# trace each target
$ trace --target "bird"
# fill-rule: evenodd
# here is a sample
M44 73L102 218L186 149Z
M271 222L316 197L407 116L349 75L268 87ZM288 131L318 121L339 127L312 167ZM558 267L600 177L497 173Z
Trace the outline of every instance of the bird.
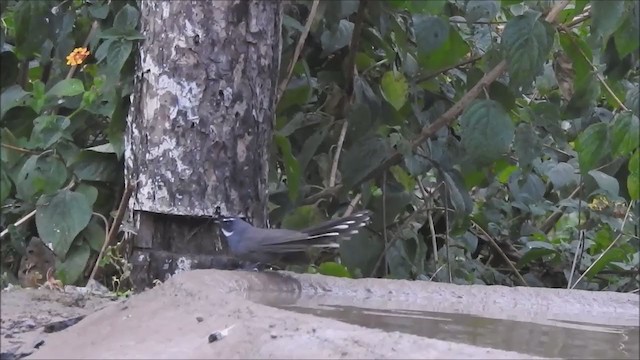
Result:
M231 255L242 261L247 262L250 269L256 270L259 264L275 264L285 258L291 258L304 254L311 249L331 249L339 247L338 239L349 239L370 222L371 213L368 209L344 217L327 221L303 230L277 229L256 228L239 217L221 217L217 221L223 236L227 243Z

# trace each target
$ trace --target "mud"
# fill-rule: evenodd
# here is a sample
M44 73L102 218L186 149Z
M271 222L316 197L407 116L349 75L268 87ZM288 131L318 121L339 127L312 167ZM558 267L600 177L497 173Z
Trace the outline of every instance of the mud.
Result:
M157 287L122 301L103 299L86 299L78 305L65 295L57 294L52 290L15 290L2 293L2 346L5 353L5 340L15 340L18 333L25 335L19 351L33 349L34 342L45 341L28 358L349 358L503 358L582 357L639 358L637 334L639 304L637 295L602 292L570 291L557 289L462 286L437 283L371 279L351 280L312 275L303 275L199 270L179 274ZM77 324L57 333L44 334L40 326L49 321L91 313ZM228 336L209 343L210 334L229 328ZM31 319L30 331L18 332L24 319ZM590 349L588 342L598 345ZM5 333L15 336L5 339Z

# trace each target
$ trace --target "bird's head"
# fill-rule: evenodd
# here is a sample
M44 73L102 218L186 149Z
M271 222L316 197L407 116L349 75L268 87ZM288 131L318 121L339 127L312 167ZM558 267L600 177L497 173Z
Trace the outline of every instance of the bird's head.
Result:
M224 217L217 220L223 234L227 239L234 234L237 234L238 232L242 232L247 228L251 226L239 217Z

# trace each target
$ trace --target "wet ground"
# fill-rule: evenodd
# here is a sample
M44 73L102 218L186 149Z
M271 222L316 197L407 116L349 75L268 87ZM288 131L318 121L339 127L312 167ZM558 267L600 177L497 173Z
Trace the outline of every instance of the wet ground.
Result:
M29 358L538 358L639 358L638 340L639 306L638 295L603 292L570 291L557 289L463 286L435 283L372 279L351 280L312 275L301 275L200 270L179 274L160 286L123 301L96 299L74 300L65 295L45 296L52 290L15 290L2 293L2 345L5 352L6 340L24 339L21 352L44 340ZM41 314L50 314L57 319L91 312L103 306L107 306L63 331L45 334L39 326L49 321ZM231 327L227 337L209 343L210 334ZM26 332L18 332L22 319L35 319ZM56 296L66 299L61 305Z

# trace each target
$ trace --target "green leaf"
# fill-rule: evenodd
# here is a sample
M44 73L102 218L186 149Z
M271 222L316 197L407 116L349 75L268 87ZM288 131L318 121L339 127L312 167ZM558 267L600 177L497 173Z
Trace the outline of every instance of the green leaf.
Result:
M107 57L107 76L115 76L119 79L121 70L124 64L130 55L133 48L133 44L131 41L123 40L117 40L119 41L114 41L110 44Z
M74 239L88 224L92 214L92 210L84 195L65 189L58 191L54 196L43 196L38 200L36 212L36 224L39 236L45 244L52 244L53 251L59 257L64 259L72 244Z
M86 197L89 206L93 206L97 199L98 195L98 190L94 186L88 185L84 183L81 183L76 187L75 192L82 194Z
M599 273L612 262L621 261L626 261L627 255L623 249L619 248L612 248L604 254L591 268L585 275L587 279L591 279Z
M573 68L575 74L575 78L574 82L579 82L590 75L592 71L592 68L589 62L593 60L592 50L584 40L575 34L570 32L560 32L559 35L560 43L567 56L571 59Z
M69 78L61 81L56 84L46 93L46 97L52 98L53 97L58 97L75 96L84 93L84 86L81 80L73 78Z
M365 178L368 174L379 166L387 157L389 153L389 148L386 142L382 139L378 137L367 137L361 139L352 146L343 156L343 160L340 167L344 183L346 187L350 187L358 183Z
M524 14L513 18L506 24L502 39L502 45L504 49L510 77L510 86L514 89L524 88L525 89L529 88L536 76L542 73L544 64L553 45L553 37L554 31L547 22L539 22L540 13L528 11Z
M625 156L629 154L640 146L640 122L637 116L627 110L626 112L620 113L616 115L611 126L611 132L612 154L615 156Z
M632 200L640 200L640 150L637 149L631 157L629 161L628 167L629 173L627 180L627 188L629 193Z
M32 94L33 96L31 100L31 106L33 110L37 113L41 113L42 109L45 104L46 97L45 94L45 85L40 80L36 80L33 84L33 89Z
M339 264L335 262L323 262L318 268L318 273L329 276L348 278L352 278L347 268L343 265Z
M7 199L11 192L13 186L11 180L7 174L4 169L4 167L0 168L0 204L4 205L4 200Z
M97 217L92 217L92 219L84 230L82 230L81 235L92 250L99 252L103 245L107 235L104 229L104 223Z
M43 156L33 155L26 161L18 174L16 184L16 188L18 197L26 201L33 200L35 196L43 193L48 194L55 192L63 186L67 178L67 170L63 162L53 156Z
M637 19L634 21L638 14L634 14L633 11L627 11L626 18L622 25L618 28L614 34L615 44L617 50L620 58L623 58L637 50L640 45L640 30L637 25ZM640 8L638 1L634 1L632 5L635 9Z
M15 107L21 106L25 106L28 100L31 95L31 93L25 91L18 85L12 85L4 90L0 96L0 119L4 116L6 112Z
M307 205L301 206L297 208L292 212L288 214L283 218L282 223L282 228L286 229L301 230L309 227L320 222L324 221L325 219L321 211L316 207L318 206L311 204L313 205Z
M560 162L548 171L547 175L552 183L555 189L561 189L570 185L577 184L578 179L578 175L576 173L576 169L571 165L565 162Z
M518 267L521 268L526 265L535 260L542 258L546 256L555 256L559 255L558 251L554 248L552 244L546 242L540 241L531 241L526 244L526 246L528 249L522 257L518 262Z
M33 54L39 50L49 34L49 22L52 20L50 14L50 4L46 1L18 1L13 10L14 11L13 18L15 26L14 34L15 38L16 53L21 60L30 58ZM6 19L3 13L3 20Z
M338 24L331 29L323 32L320 39L324 54L330 54L346 46L350 43L353 31L354 25L352 22L342 19Z
M108 3L103 3L101 4L95 3L89 5L88 10L91 15L92 16L97 19L104 20L108 15L109 11L109 7Z
M285 171L287 178L287 184L289 192L289 197L291 201L295 202L299 195L301 172L299 163L292 153L291 145L288 139L282 136L276 136L275 140L282 154L285 167Z
M640 116L640 89L639 84L636 83L627 91L625 99L625 105L629 110L633 111L636 116Z
M610 35L621 25L621 20L624 10L624 0L609 0L605 1L595 0L597 1L591 0L591 13L592 17L591 28L591 39L597 47L602 46Z
M79 179L89 181L99 181L108 182L113 180L117 176L118 168L117 158L115 154L95 152L95 151L82 150L70 165L70 168Z
M128 4L127 4L121 8L114 18L113 27L119 29L126 30L130 30L135 29L138 23L139 11L134 7Z
M610 196L615 198L619 196L619 184L616 178L615 178L600 171L596 170L592 170L587 173L594 178L600 189L604 190Z
M74 284L82 278L83 272L86 266L90 256L90 248L87 244L84 243L71 247L64 261L56 260L56 278L60 280L64 284Z
M597 123L591 125L579 135L575 143L575 148L578 154L579 165L582 173L585 174L590 170L596 167L601 159L608 153L606 149L608 149L608 131L607 124L603 123Z
M442 69L458 63L469 53L470 49L469 45L464 40L458 32L450 29L448 32L449 35L443 45L427 53L419 50L418 57L418 62L424 69L422 70L438 71Z
M541 155L541 147L539 143L538 137L533 127L527 123L520 123L516 129L515 134L514 146L516 155L517 156L520 167L524 169L530 169L534 160Z
M406 79L401 72L388 71L383 76L381 80L381 86L384 97L398 112L405 104L408 96L408 84Z
M509 116L499 103L492 100L475 100L463 114L460 119L461 131L461 143L466 152L466 156L468 161L480 166L489 164L500 157L509 150L514 134L514 126Z
M498 1L492 0L469 0L466 6L466 15L465 17L468 22L475 22L481 19L492 20L497 14L499 10L500 5Z
M449 36L449 24L442 18L433 16L417 15L413 18L415 36L419 53L428 54L441 47L447 40Z
M64 130L70 126L70 120L66 117L58 115L43 115L34 119L34 127L31 136L30 143L34 148L47 149L56 143L64 136Z
M416 180L412 176L399 166L393 166L389 169L393 176L398 182L403 185L404 189L409 192L415 190Z

